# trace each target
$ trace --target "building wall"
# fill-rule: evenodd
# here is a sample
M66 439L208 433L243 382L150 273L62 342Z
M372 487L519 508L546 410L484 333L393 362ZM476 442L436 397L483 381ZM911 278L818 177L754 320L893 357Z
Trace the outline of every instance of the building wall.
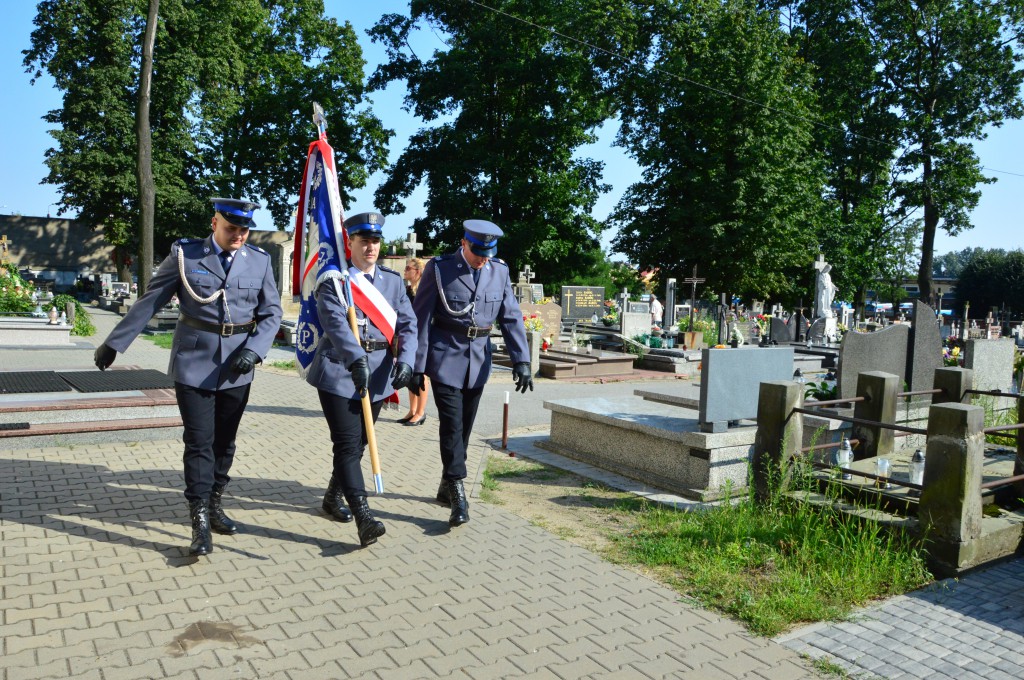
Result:
M101 229L94 229L85 223L70 219L8 215L0 215L0 235L6 236L8 243L7 259L21 268L28 268L34 272L43 271L73 272L77 274L115 272L111 258L113 248L104 240Z

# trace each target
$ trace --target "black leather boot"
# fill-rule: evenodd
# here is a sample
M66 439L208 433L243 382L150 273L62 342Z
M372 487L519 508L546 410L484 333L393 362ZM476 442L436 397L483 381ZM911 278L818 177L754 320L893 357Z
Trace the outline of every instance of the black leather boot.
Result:
M215 487L211 492L209 506L210 523L212 530L218 533L230 535L237 533L238 529L237 524L227 516L223 510L222 503L222 495L223 489Z
M208 502L201 499L190 501L189 505L192 528L192 540L189 550L189 554L195 556L208 555L213 549L210 519Z
M354 518L344 504L344 497L342 492L340 482L333 474L323 500L322 508L325 513L341 522L351 522Z
M448 480L446 483L447 490L451 505L451 513L449 521L450 526L455 527L460 526L470 521L469 510L469 505L464 488L462 480Z
M379 537L386 533L386 528L384 524L374 518L364 496L356 496L347 500L356 521L360 542L363 547L375 543Z
M436 499L440 504L451 507L451 501L446 480L442 479L439 485Z

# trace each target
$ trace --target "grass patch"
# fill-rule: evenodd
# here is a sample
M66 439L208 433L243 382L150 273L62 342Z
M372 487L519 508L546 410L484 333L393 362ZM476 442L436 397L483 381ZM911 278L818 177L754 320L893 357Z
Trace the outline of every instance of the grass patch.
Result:
M291 359L289 360L277 360L269 362L268 365L271 367L284 370L296 370L296 359Z
M700 605L737 619L756 635L774 636L802 623L845 619L855 608L874 600L911 591L934 580L926 568L924 547L899 530L841 513L835 505L800 504L781 494L762 504L750 494L727 500L717 506L701 510L675 510L634 496L610 498L598 496L600 485L579 480L577 489L569 495L550 499L544 528L564 537L572 535L555 521L559 514L582 507L592 514L597 532L610 542L603 556L625 566L640 569ZM566 475L560 471L545 472L545 466L525 461L491 458L484 474L482 499L503 503L502 480L527 475L532 483L541 474ZM531 513L546 512L535 502L529 506ZM514 507L511 496L506 507Z
M1007 394L1006 398L983 395L976 396L972 401L973 405L981 406L984 410L984 427L989 428L1017 424L1017 414L1016 395ZM1005 433L990 433L985 435L986 443L1011 447L1016 447L1017 443L1016 434L1019 431L1009 430Z
M169 349L172 347L173 339L173 333L157 333L159 334L145 335L142 336L150 341L157 346L165 349Z
M799 623L841 619L869 601L906 592L932 581L921 546L896 530L884 530L881 525L843 515L835 507L789 502L783 496L766 503L756 503L751 495L704 511L682 512L653 506L639 513L634 530L616 541L627 560L654 569L681 591L704 605L739 619L753 632L771 637Z

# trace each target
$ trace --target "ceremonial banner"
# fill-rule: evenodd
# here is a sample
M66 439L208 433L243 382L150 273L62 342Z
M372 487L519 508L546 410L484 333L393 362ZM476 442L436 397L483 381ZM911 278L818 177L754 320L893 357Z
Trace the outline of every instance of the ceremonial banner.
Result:
M344 220L332 147L327 142L326 123L319 105L314 104L314 120L319 132L319 139L311 143L300 189L294 236L293 285L300 303L300 312L295 333L296 363L300 376L305 377L323 333L323 327L319 319L313 293L322 282L328 279L340 280L351 255L347 234L343 226ZM397 317L396 312L376 288L353 268L351 272L354 284L351 288L353 303L386 338L389 344L393 342ZM389 403L398 403L397 393L388 398ZM345 300L339 288L339 298Z
M293 288L299 298L300 312L297 324L295 345L298 373L304 378L315 355L318 343L323 334L323 327L319 319L313 294L319 284L330 278L340 279L342 270L350 254L347 236L342 226L343 217L332 148L327 142L326 125L317 106L314 117L320 132L319 139L311 143L300 189L294 237Z

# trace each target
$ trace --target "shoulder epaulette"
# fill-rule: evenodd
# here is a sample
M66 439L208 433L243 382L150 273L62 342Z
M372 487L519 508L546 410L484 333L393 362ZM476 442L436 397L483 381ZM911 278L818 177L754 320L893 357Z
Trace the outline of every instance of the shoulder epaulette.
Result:
M434 257L433 260L438 261L442 261L450 259L455 256L452 254L442 254Z
M493 257L489 260L493 263L501 264L507 268L509 268L508 267L507 263L500 259L495 257Z
M398 276L402 275L397 271L384 265L378 264L377 267L379 270Z
M186 245L198 241L198 239L186 238L181 238L176 241L176 245Z
M249 248L257 252L266 255L270 255L266 251L259 247L253 244L248 243L244 244Z

